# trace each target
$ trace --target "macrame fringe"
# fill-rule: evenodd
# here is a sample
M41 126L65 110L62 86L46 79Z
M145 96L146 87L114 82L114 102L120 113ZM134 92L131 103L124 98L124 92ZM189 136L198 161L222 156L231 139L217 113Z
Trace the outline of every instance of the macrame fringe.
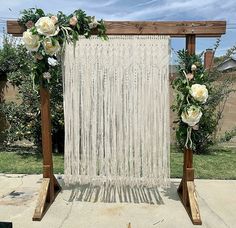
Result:
M97 184L112 183L119 185L128 185L167 186L169 182L169 145L170 141L169 120L169 37L163 36L109 36L109 41L105 42L93 35L89 40L81 37L75 46L67 45L65 49L64 68L65 151L65 183L69 185L77 183L84 184L93 182Z

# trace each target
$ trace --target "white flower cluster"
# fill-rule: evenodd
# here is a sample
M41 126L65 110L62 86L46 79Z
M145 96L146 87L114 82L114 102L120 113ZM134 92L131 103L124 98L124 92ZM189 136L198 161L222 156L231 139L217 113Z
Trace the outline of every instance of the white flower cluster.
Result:
M37 52L39 49L41 44L44 49L46 54L50 56L52 56L58 53L60 49L60 45L57 39L52 39L52 37L58 35L60 29L58 25L58 20L57 16L53 16L49 17L45 16L46 17L41 17L35 24L31 21L27 22L27 26L28 30L23 33L23 40L24 44L27 49L28 50L32 52ZM92 16L91 21L88 25L90 29L92 29L96 28L99 24L99 22L95 19L96 18ZM69 21L70 26L76 26L78 22L78 20L76 16L72 16ZM35 26L36 32L31 28ZM40 56L37 56L36 59L40 60ZM40 36L44 36L43 40Z
M37 52L39 48L41 43L42 43L44 49L46 54L52 56L58 53L60 49L60 45L58 41L55 39L52 41L51 37L56 36L59 32L59 26L55 24L59 21L58 20L56 16L52 16L51 18L49 17L42 17L35 23L35 27L37 31L38 35L33 33L31 28L27 29L28 30L23 33L23 40L24 44L27 49L27 50ZM40 34L41 35L45 36L45 40L44 38L41 42L40 37L38 34Z
M200 120L202 116L202 113L199 107L192 105L186 110L182 113L181 118L183 122L188 124L190 127L194 127ZM190 88L189 94L190 92L190 94L194 99L195 100L203 104L206 103L206 102L208 98L208 91L205 85L195 84L193 84ZM190 74L185 74L187 79L190 80L192 80L194 76L194 74L188 73ZM192 71L194 71L197 69L196 65L193 64L191 68Z

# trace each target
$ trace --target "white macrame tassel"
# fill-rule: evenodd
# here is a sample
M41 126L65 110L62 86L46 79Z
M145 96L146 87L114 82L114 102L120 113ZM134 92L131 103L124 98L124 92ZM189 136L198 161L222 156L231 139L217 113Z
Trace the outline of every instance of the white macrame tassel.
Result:
M75 50L73 45L67 45L65 50L64 65L64 99L65 121L65 184L85 183L127 185L166 186L169 181L169 54L169 37L163 36L109 36L109 41L105 42L93 36L89 39L80 38L76 45Z

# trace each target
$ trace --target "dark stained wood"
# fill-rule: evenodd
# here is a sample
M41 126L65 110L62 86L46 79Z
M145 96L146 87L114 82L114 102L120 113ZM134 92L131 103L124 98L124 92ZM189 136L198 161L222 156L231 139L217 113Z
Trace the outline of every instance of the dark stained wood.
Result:
M193 153L191 149L185 149L184 154L183 176L183 177L179 186L178 191L179 196L182 202L194 225L200 225L202 224L199 207L198 206L196 193L195 188L194 179L193 158Z
M194 178L193 157L193 152L191 149L185 148L184 153L183 175L181 182L178 189L178 193L181 200L194 225L200 225L202 224L199 207L198 206L197 198L195 189ZM190 54L194 54L196 49L196 35L187 35L186 38L186 48Z
M196 35L186 35L186 51L187 49L190 54L194 54L196 49Z
M225 33L226 22L224 21L166 21L110 21L106 21L105 23L107 30L107 35L135 35L139 34L148 35L169 35L173 37L177 36L181 36L183 37L188 34L194 34L200 37L210 36L220 36Z
M198 37L219 37L224 34L225 34L226 30L226 21L166 21L105 21L105 25L107 29L107 35L169 35L172 37L184 37L187 35L195 35ZM14 21L7 21L7 32L16 36L21 36L25 29L21 27L16 20Z
M40 91L40 99L41 109L41 113L42 141L43 159L43 163L46 169L46 166L50 166L49 170L47 170L44 174L44 178L46 178L50 177L53 168L52 159L52 145L51 128L51 124L50 105L50 95L48 89L45 88L41 86Z
M19 37L23 35L21 34L25 31L25 27L24 29L23 27L19 25L18 21L14 20L8 20L7 23L7 32L8 34L12 34L14 36Z
M40 91L41 111L41 121L42 141L43 162L43 177L52 179L52 182L54 181L53 178L53 171L52 150L52 145L51 128L51 124L50 103L50 94L48 90L42 86L41 85ZM50 185L49 192L51 201L53 198L54 200L54 184L52 183Z
M53 170L52 147L51 126L50 103L50 94L48 89L41 86L40 91L41 116L41 120L42 142L43 164L43 180L39 196L37 205L32 219L35 221L40 221L44 215L46 211L54 201L56 196L60 192L61 188L54 175L53 174Z

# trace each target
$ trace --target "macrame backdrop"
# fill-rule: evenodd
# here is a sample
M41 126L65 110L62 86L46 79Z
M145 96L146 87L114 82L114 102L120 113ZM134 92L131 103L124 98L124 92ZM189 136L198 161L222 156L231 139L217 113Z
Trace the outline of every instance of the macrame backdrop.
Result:
M169 37L165 36L109 36L109 41L102 41L93 35L90 39L80 38L76 45L67 45L65 50L64 65L64 97L65 131L65 184L84 184L88 183L101 184L106 182L120 185L167 186L169 179L169 72Z

